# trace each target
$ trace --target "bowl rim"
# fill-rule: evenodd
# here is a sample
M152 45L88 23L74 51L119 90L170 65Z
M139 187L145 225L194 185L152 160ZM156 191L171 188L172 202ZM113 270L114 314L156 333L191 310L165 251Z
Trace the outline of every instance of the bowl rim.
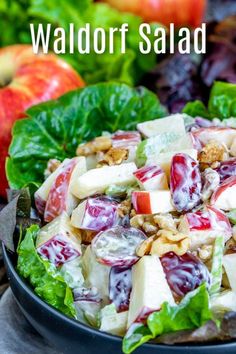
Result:
M90 334L94 336L99 336L106 339L118 342L122 345L122 337L121 337L103 332L98 329L92 327L67 316L43 300L37 295L26 281L18 274L12 261L9 255L11 253L2 242L3 257L4 261L17 282L30 297L46 310L50 313L50 312L56 317L63 321L65 321L71 325L81 330L86 331ZM173 349L174 347L178 347L178 349L195 348L197 349L197 346L200 350L207 349L211 349L218 348L222 349L236 346L236 340L228 340L230 341L214 342L209 342L209 344L203 343L195 343L177 344L171 345L159 343L146 343L141 346L141 348L157 348Z

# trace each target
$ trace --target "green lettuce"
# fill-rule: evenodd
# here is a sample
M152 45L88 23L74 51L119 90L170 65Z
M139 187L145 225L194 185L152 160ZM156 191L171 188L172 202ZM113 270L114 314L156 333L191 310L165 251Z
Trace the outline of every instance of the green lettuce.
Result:
M144 73L148 71L154 67L156 62L156 56L154 52L144 56L139 49L139 43L140 39L139 32L139 27L143 20L135 15L125 13L121 13L106 4L99 3L95 3L89 0L81 0L77 2L71 0L67 1L61 0L59 2L56 0L31 0L31 5L28 11L33 18L41 19L45 22L51 23L53 27L61 26L67 31L70 23L74 24L76 29L83 27L89 22L92 31L97 28L103 28L108 35L111 27L115 27L119 28L123 23L127 23L129 27L129 31L126 36L126 54L120 54L121 42L120 32L115 33L114 40L114 54L110 54L108 49L102 54L96 54L93 50L88 54L63 55L63 58L69 62L80 73L87 83L91 84L103 81L108 81L115 80L132 85L137 84ZM91 48L93 48L93 36L90 37ZM107 35L106 44L110 43ZM153 29L158 26L153 24ZM66 47L69 48L69 40ZM154 41L154 38L149 39Z
M208 104L208 108L206 108L202 102L198 101L188 103L183 110L183 112L189 115L194 117L199 116L212 119L215 118L223 119L232 117L236 117L236 85L234 84L222 82L216 82L213 86L210 94L210 98Z
M162 334L178 331L192 329L200 327L208 321L214 318L209 306L209 295L207 289L206 284L203 284L195 290L187 294L180 303L179 305L172 306L165 302L160 311L152 313L148 318L146 326L142 324L138 323L131 326L123 340L123 353L129 354L141 345L153 339Z
M93 138L102 134L103 130L113 132L119 129L128 130L135 129L138 122L152 119L163 116L165 112L155 95L146 89L141 87L136 89L130 87L124 84L112 83L107 84L102 83L71 92L63 96L57 100L53 100L30 108L27 112L29 118L23 119L16 122L13 129L13 139L9 151L10 158L7 160L6 169L7 175L11 188L18 189L29 183L41 183L43 180L43 172L49 159L54 158L61 160L66 158L75 156L75 152L78 145L82 142Z
M18 258L17 269L20 275L28 280L34 289L35 293L39 295L46 302L70 317L77 317L73 303L73 295L71 289L68 287L63 278L49 262L40 258L36 251L35 244L36 239L39 228L37 225L33 225L28 229L24 238L18 248Z
M92 31L98 27L102 27L108 35L110 27L119 27L124 23L129 24L129 31L126 37L126 53L121 55L120 50L121 40L118 32L114 34L114 54L109 54L108 49L102 54L97 54L93 51L89 54L78 54L80 53L62 55L81 75L87 83L94 83L114 80L133 85L138 83L143 74L153 68L156 62L156 54L153 52L144 56L139 49L139 27L143 20L137 16L125 13L121 13L104 3L98 3L91 0L80 0L78 1L68 0L0 0L0 12L1 24L4 29L0 34L0 46L17 43L31 43L30 29L28 24L33 23L37 26L40 22L45 26L50 22L53 31L56 27L62 27L67 31L70 23L74 23L76 30L88 23L89 23ZM93 39L91 35L91 48L93 48ZM152 33L149 40L153 41L154 37ZM156 23L151 25L153 29L157 27ZM53 49L53 42L51 39L50 48ZM67 50L69 46L69 39L66 44Z

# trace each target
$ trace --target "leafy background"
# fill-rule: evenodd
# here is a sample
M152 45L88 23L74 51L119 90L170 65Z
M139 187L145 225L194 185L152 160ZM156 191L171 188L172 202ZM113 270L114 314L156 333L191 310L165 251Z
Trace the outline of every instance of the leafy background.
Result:
M49 159L54 158L61 160L67 157L73 157L79 143L97 136L101 135L103 131L113 132L119 129L133 130L139 122L164 116L166 111L161 105L155 94L142 87L135 89L124 84L114 83L100 83L67 94L58 99L37 105L31 108L27 112L29 118L23 119L16 122L13 129L13 139L9 150L10 156L7 161L7 175L11 188L18 189L31 182L38 183L42 182L44 174L43 172Z
M66 30L71 22L75 24L75 30L90 22L91 30L101 26L108 34L110 27L120 27L123 23L127 23L130 29L127 35L126 45L127 51L125 55L120 53L121 40L119 34L116 34L114 43L115 53L111 55L107 51L103 54L96 54L94 53L82 55L77 54L73 55L63 55L64 58L78 71L88 84L104 81L116 80L133 85L137 84L144 73L152 68L156 62L156 56L154 52L147 55L142 55L138 49L139 39L138 28L142 21L140 18L131 14L122 14L105 4L99 3L93 3L92 0L49 0L1 0L0 5L0 16L1 24L4 29L0 34L0 46L18 43L31 43L29 23L33 23L36 25L39 23L51 23L53 28L61 26ZM153 27L158 26L153 23Z

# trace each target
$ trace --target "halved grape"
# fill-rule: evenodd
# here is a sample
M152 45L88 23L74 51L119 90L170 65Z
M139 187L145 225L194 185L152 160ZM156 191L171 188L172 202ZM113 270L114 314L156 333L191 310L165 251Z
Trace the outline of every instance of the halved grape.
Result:
M129 266L135 263L138 259L136 253L136 249L138 245L146 239L146 237L144 233L136 228L119 226L116 226L105 231L99 233L92 241L91 247L98 261L103 264L111 266Z
M189 252L183 255L184 256L179 256L172 252L170 252L161 257L161 262L164 270L166 274L167 281L171 289L176 295L183 296L189 292L195 289L205 282L210 285L211 281L211 277L209 272L206 266L196 257Z
M129 306L131 289L132 289L132 282L131 267L120 267L115 266L110 269L109 283L109 296L110 300L114 303L118 312L120 312L128 310Z
M220 176L220 178L221 182L222 182L229 178L229 177L236 176L236 158L233 158L226 161L221 162L219 167L216 168L216 170Z
M186 212L191 210L200 203L201 197L201 187L202 187L200 170L197 162L188 155L187 154L179 153L174 156L172 160L171 167L170 182L170 186L172 197L173 202L175 207L177 211L182 212Z

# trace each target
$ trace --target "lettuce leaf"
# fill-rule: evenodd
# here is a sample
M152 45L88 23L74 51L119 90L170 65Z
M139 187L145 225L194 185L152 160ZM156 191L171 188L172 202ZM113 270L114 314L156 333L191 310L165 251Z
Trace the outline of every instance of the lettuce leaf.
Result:
M37 294L49 304L70 317L76 317L75 309L73 303L73 295L71 289L66 284L62 276L58 274L55 268L47 261L41 259L37 253L35 246L35 242L39 228L37 225L32 225L27 231L25 236L18 249L18 258L17 269L20 275L28 280L33 287L36 294Z
M115 33L114 40L114 54L110 54L108 49L102 54L96 54L93 50L88 54L80 54L75 51L74 55L69 54L61 55L66 60L78 71L88 84L114 80L133 85L138 83L143 74L153 68L156 62L157 55L153 52L147 55L140 54L139 45L140 38L139 31L139 27L142 22L141 18L131 14L121 13L104 3L98 3L91 0L80 0L78 1L68 0L0 0L0 13L1 23L4 29L0 34L0 46L16 43L31 43L31 39L29 27L29 23L33 23L37 26L40 22L45 26L50 22L53 31L56 27L62 27L68 32L70 22L74 23L76 30L82 27L89 22L92 31L98 27L102 27L108 35L110 27L119 27L124 23L129 24L129 31L126 37L126 53L121 55L120 50L121 40L119 32ZM50 42L50 49L53 49L53 37ZM154 41L154 36L152 33L149 40ZM66 43L66 48L69 49L69 39ZM91 35L91 48L93 48L93 39ZM158 26L156 24L152 24L153 28ZM108 44L109 38L106 39Z
M232 117L236 117L236 85L234 84L222 82L216 82L213 86L210 94L210 98L208 104L208 108L206 108L202 102L198 101L190 102L184 107L183 112L189 115L194 117L198 116L207 118L211 119L216 118L223 119Z
M203 284L195 290L187 294L180 303L179 305L171 306L167 303L164 303L160 311L152 313L148 318L146 326L139 323L131 326L123 340L123 353L129 354L141 345L152 339L153 339L162 334L189 329L197 328L203 325L208 321L214 318L209 306L209 295L207 289L206 284Z
M9 151L10 158L7 161L6 169L7 175L11 188L18 189L29 183L39 183L43 181L43 172L49 159L54 158L61 160L66 158L75 156L76 147L82 142L93 138L102 134L103 131L113 132L119 129L128 130L135 129L138 122L165 116L165 110L160 104L155 94L142 87L135 89L124 84L112 83L107 84L102 83L71 92L63 96L57 100L50 101L30 108L27 112L29 118L23 119L16 122L13 129L13 139Z
M117 32L114 37L114 54L110 54L108 49L102 54L97 54L92 50L93 46L93 37L92 34L90 40L91 46L91 52L88 54L63 55L64 58L80 73L87 83L91 84L103 81L108 81L115 80L132 85L137 84L144 73L153 68L156 62L156 56L154 51L147 55L141 55L139 48L139 43L140 39L139 32L139 27L143 20L135 15L119 12L106 4L100 3L94 3L89 0L81 0L78 2L71 0L66 1L62 0L59 1L55 0L31 0L31 5L29 8L29 14L35 18L50 23L55 27L61 26L67 31L70 23L74 23L76 30L88 23L89 23L92 31L97 28L103 28L108 35L111 27L115 27L119 28L124 23L129 24L129 31L126 36L126 54L120 54L121 42L120 33ZM110 43L107 35L106 44ZM69 47L69 41L65 44ZM152 41L154 37L149 36ZM158 26L153 24L153 27Z

